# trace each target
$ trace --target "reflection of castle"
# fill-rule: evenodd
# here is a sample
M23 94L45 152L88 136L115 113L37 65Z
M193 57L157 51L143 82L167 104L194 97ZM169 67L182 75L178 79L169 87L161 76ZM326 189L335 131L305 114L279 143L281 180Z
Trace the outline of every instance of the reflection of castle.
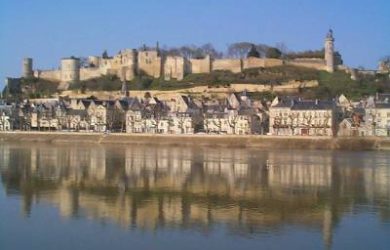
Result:
M8 194L19 193L23 198L23 208L28 215L35 201L47 201L58 206L62 215L67 216L81 215L92 219L113 221L124 226L132 225L149 230L157 230L161 227L179 227L209 229L215 224L225 224L232 232L245 233L260 231L268 227L276 227L286 224L295 224L309 226L322 230L325 243L330 244L332 240L332 229L347 206L362 203L370 205L385 201L381 206L385 209L389 209L390 191L390 158L384 154L376 153L375 157L367 155L363 161L350 162L356 157L355 153L341 153L318 151L291 151L265 152L240 149L212 148L201 149L195 148L129 146L125 148L83 147L18 146L0 145L0 167L2 174L2 181Z
M23 77L29 77L34 76L38 78L66 83L95 78L105 75L115 75L119 77L123 80L132 80L137 75L147 75L155 78L159 78L163 76L165 80L175 79L182 80L186 74L195 73L208 73L215 70L224 70L239 73L246 69L255 68L265 68L287 64L311 68L333 72L336 66L334 59L334 40L332 31L329 31L325 39L324 54L324 58L298 58L290 60L286 60L271 58L260 58L259 53L248 53L248 57L244 59L235 59L231 58L217 59L211 58L208 54L203 58L188 58L183 56L173 55L162 55L158 45L153 49L144 48L140 50L130 49L124 49L117 54L111 57L105 52L100 56L91 56L85 61L75 57L62 58L59 70L37 70L33 71L33 62L32 58L25 58L23 61Z

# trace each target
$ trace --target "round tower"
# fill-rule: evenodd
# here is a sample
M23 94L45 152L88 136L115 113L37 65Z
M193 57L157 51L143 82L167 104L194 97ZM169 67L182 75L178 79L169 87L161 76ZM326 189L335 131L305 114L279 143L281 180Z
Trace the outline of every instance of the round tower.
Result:
M333 36L333 31L330 29L326 36L325 43L325 56L326 70L329 72L334 72L335 67L334 62L334 42L335 40Z
M22 72L22 77L27 78L32 77L33 75L33 62L32 58L25 58L23 59Z
M61 59L61 81L64 82L76 82L80 80L80 60L79 58L71 57L69 58L65 58Z

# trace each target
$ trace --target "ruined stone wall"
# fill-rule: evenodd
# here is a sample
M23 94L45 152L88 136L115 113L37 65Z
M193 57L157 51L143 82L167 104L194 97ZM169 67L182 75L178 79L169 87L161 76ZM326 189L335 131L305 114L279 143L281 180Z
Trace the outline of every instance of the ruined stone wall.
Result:
M311 68L319 70L326 70L326 66L325 61L324 59L316 58L297 58L297 59L285 61L286 64L289 65L299 66L304 67Z
M164 64L164 79L167 80L174 79L181 80L184 78L185 70L185 60L183 57L179 56L168 56L165 61Z
M190 59L189 62L189 69L190 73L196 74L203 73L210 73L211 67L211 61L209 56L207 56L203 59Z
M234 73L240 73L242 70L242 63L241 59L217 59L212 62L212 69L213 71L218 70L226 70L230 71Z
M155 78L159 78L161 76L162 66L162 61L157 51L140 51L138 55L138 69L139 73L144 73Z

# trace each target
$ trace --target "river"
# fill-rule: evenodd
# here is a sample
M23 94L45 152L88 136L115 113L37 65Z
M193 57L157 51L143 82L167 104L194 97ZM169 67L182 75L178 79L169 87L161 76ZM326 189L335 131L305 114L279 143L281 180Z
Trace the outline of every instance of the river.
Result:
M0 197L0 249L95 249L311 249L390 249L390 156L389 152L358 151L275 150L211 147L182 147L139 145L108 146L96 145L64 145L16 143L2 142L0 146L0 168L1 174Z

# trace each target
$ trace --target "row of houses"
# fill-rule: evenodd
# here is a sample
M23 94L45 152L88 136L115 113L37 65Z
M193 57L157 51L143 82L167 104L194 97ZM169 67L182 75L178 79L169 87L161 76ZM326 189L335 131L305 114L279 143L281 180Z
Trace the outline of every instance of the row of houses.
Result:
M197 100L185 95L179 95L167 100L160 100L155 97L147 96L141 99L130 97L114 100L100 100L92 97L85 99L72 99L64 98L58 99L32 100L10 104L2 103L0 107L1 121L5 121L8 125L0 126L0 130L36 130L43 131L58 130L104 132L109 131L116 132L139 133L184 134L204 133L221 134L253 134L267 131L266 122L259 122L267 117L265 110L259 103L253 102L244 94L234 94L223 100Z
M349 101L343 94L334 100L304 100L293 97L275 98L269 108L269 134L274 135L291 136L295 135L318 136L390 136L390 94L377 94L356 102Z
M291 96L285 97L277 97L271 101L254 101L245 93L231 93L224 99L197 99L184 95L178 95L164 101L146 94L142 99L130 97L114 100L100 100L95 98L77 99L62 98L58 99L32 100L12 104L0 103L0 130L54 130L104 132L109 131L113 132L171 134L192 134L196 133L217 134L238 134L242 135L257 134L263 134L279 136L390 136L390 94L379 94L364 99L358 102L352 102L342 95L332 100L304 100L300 98Z

